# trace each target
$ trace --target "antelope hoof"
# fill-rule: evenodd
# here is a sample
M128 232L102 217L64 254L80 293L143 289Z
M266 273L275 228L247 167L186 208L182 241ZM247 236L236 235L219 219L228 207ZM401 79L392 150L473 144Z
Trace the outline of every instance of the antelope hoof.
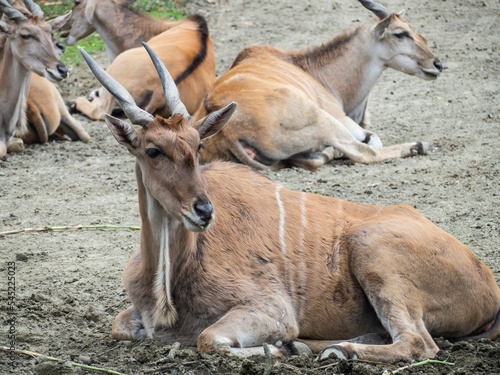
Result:
M20 153L25 151L23 140L19 138L12 138L12 139L7 148L7 153Z
M323 361L331 358L344 359L348 360L349 359L357 359L358 355L354 352L350 352L345 348L339 345L334 345L322 351L318 357L318 361Z
M411 148L411 154L412 156L421 155L425 155L428 153L430 145L426 142L423 142L417 141L415 146Z
M132 306L127 309L122 311L117 315L113 321L112 325L112 329L111 338L115 340L128 340L148 338L152 338L152 330L148 330L143 324L139 314Z
M77 110L75 101L68 101L65 103L68 110L69 111L71 115L72 114L78 113L78 110Z
M91 92L88 96L88 99L91 103L95 98L99 98L101 97L101 93L100 89L96 89L92 91Z
M305 356L311 358L313 357L313 354L309 346L302 342L298 341L291 341L293 342L285 343L280 349L280 351L286 356ZM278 344L275 345L278 346Z
M0 141L0 160L6 160L7 158L7 148L4 142Z

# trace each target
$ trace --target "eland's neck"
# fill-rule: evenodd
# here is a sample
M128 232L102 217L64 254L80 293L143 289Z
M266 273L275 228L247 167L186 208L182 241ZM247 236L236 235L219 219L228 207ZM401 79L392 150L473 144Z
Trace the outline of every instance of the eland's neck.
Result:
M172 296L172 281L179 269L182 269L188 260L192 247L196 243L195 234L187 230L181 222L167 213L162 206L149 192L144 185L139 165L135 165L138 184L139 205L142 223L141 228L141 255L144 273L153 274L153 287L156 304L153 319L156 323L167 327L173 325L177 318L177 311Z
M371 29L375 23L369 22L356 28L340 34L326 44L303 53L298 53L293 57L294 63L310 74L343 103L344 111L349 115L358 111L360 107L364 107L369 94L374 85L385 69L383 61L379 60L376 55L377 44L373 40Z
M103 40L109 60L112 62L119 54L128 49L140 46L142 41L147 41L154 36L159 34L169 28L169 23L151 18L146 18L136 13L125 6L111 2L107 5L114 8L106 8L95 18L94 27Z
M6 138L7 143L13 135L18 125L21 129L26 126L26 102L32 73L21 64L13 55L10 46L10 42L7 40L4 47L0 53L0 73L1 85L9 90L0 90L0 111L1 109L0 117L4 122L0 124L0 128Z

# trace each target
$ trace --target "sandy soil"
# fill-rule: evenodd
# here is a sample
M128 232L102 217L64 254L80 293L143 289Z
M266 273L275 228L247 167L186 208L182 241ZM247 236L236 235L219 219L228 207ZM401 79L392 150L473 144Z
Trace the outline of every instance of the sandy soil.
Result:
M428 82L387 70L374 90L371 103L372 127L386 145L416 140L428 141L431 146L430 155L369 165L337 161L314 173L293 169L267 173L271 178L293 189L316 192L354 201L385 205L404 202L415 206L429 218L468 245L492 268L500 282L500 213L499 88L500 36L498 32L500 6L497 0L414 1L386 0L383 4L395 11L405 8L414 27L427 37L446 68L438 81ZM180 350L173 360L165 360L170 348L157 341L113 342L109 336L113 317L128 304L122 285L121 273L129 256L139 245L139 232L130 230L79 230L81 231L15 234L0 238L0 315L2 324L0 344L6 344L8 328L6 296L7 262L15 262L17 347L61 358L130 374L153 373L227 373L258 374L264 371L264 364L258 359L240 360L197 354L189 349ZM139 225L132 157L117 144L103 123L91 122L78 116L92 137L91 144L62 142L31 146L22 155L12 155L0 165L0 231L31 227L110 224ZM220 0L213 4L203 0L194 0L187 5L188 13L198 12L207 17L216 48L219 75L227 69L239 50L251 44L268 44L284 48L300 49L322 43L338 32L364 20L371 15L354 0L287 0L264 1ZM454 367L432 364L413 369L411 373L440 374L500 373L500 341L460 342L439 353L439 359L455 363ZM403 365L388 366L332 360L320 363L306 357L274 361L272 374L304 374L337 373L374 374ZM13 369L5 353L0 351L0 373L30 374L83 373L82 369L46 363L24 356L19 357L19 366ZM85 66L72 66L71 77L59 85L64 97L70 99L87 92L96 85ZM105 65L104 54L97 59Z

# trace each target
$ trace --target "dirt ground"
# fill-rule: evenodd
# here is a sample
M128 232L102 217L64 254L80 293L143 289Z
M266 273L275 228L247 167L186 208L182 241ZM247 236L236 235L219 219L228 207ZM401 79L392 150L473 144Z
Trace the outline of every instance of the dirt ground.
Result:
M438 80L430 82L387 70L374 89L371 102L372 128L386 145L417 140L428 141L431 146L429 155L368 165L336 160L315 173L292 169L266 173L271 178L290 188L330 195L348 200L386 205L404 202L415 206L430 219L468 245L492 269L500 283L500 150L500 74L500 4L498 0L464 0L418 1L384 0L383 4L395 11L405 8L414 27L426 37L446 68ZM111 322L115 315L129 305L122 284L121 273L130 254L139 246L139 231L120 229L15 234L0 238L0 345L6 345L8 329L6 295L8 262L15 262L17 347L71 361L131 374L167 373L172 374L212 374L221 373L262 374L267 370L261 359L239 360L217 356L200 355L188 348L182 348L172 360L166 359L171 347L156 341L118 342L110 340ZM104 124L77 116L93 138L90 144L63 142L29 146L24 154L10 155L7 161L0 162L0 231L33 227L87 225L139 225L133 157L114 141ZM267 44L283 48L300 49L320 44L342 30L367 19L371 14L354 0L281 0L267 1L219 0L215 2L196 0L186 4L188 13L198 12L206 17L216 46L219 74L225 71L241 48L255 44ZM402 372L420 374L500 374L500 340L477 342L459 342L439 353L438 358L456 365L430 364ZM381 374L385 369L394 370L404 364L387 365L331 360L319 363L303 356L273 362L271 374ZM0 373L31 374L76 374L88 372L74 366L44 362L25 356L18 356L18 366L13 367L5 352L0 352ZM97 84L85 66L71 66L71 76L59 85L66 100L87 93ZM106 65L106 58L103 53L97 60Z

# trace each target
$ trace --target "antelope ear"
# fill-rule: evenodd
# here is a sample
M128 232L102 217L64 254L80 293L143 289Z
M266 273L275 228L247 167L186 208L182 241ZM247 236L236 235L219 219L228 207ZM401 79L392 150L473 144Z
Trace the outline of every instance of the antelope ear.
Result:
M105 116L105 120L108 127L115 138L120 144L126 147L129 151L133 151L138 145L138 141L137 134L134 128L130 123L106 114Z
M392 20L392 13L391 15L382 20L376 25L374 29L375 35L378 39L382 39L385 33L385 31L390 24Z
M194 128L197 129L200 135L200 139L204 139L212 136L222 129L222 128L228 121L238 106L236 102L232 102L224 107L218 110L211 113L204 118L198 121L194 124Z
M49 23L51 26L53 31L59 29L65 25L67 21L71 18L72 13L71 9L67 14L59 16L49 21Z
M92 23L96 6L96 1L89 1L85 8L84 13L86 20L90 23Z
M8 33L9 31L9 29L8 24L1 20L0 21L0 31L4 33Z

